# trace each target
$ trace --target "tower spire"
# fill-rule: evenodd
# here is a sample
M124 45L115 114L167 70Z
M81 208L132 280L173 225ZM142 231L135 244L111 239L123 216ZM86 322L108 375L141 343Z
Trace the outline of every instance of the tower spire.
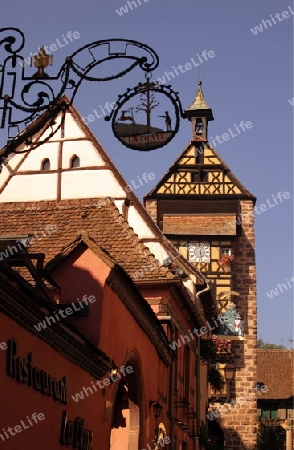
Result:
M191 121L192 125L192 141L203 141L207 142L208 122L214 120L213 114L211 109L206 102L204 96L202 89L202 82L200 79L198 82L198 87L195 98L191 105L185 110L187 118Z

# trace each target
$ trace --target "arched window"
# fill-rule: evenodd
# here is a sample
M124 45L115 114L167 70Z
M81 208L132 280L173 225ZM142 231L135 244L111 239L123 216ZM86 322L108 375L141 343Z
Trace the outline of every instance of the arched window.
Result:
M47 158L46 158L42 161L41 166L41 170L46 171L50 170L50 160Z
M73 155L70 161L70 168L75 168L80 167L80 159L77 155Z

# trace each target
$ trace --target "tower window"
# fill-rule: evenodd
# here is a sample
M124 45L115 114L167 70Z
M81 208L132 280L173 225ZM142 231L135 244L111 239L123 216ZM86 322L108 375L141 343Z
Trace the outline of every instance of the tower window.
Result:
M231 257L232 253L232 249L230 248L221 248L220 251L220 257L222 257L224 255L230 255Z
M77 155L73 155L73 157L71 159L70 164L70 168L75 168L80 167L80 159Z
M197 118L196 120L196 124L195 131L197 136L199 136L203 135L203 123L202 118Z
M46 158L42 161L41 166L41 170L44 171L49 171L50 169L50 160L47 158Z

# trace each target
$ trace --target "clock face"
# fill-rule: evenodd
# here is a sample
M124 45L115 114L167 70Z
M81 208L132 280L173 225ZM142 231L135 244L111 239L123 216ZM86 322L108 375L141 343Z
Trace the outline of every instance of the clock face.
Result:
M205 263L210 262L210 244L208 243L194 243L189 245L189 261L192 262L197 262L195 263L203 262Z

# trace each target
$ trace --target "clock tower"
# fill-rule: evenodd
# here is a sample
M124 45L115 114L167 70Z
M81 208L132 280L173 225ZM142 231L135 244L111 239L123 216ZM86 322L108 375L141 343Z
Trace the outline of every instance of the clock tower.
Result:
M198 87L195 99L186 110L186 116L191 123L192 133L190 142L152 191L145 198L145 206L151 216L168 239L178 248L179 252L201 271L210 281L210 287L214 291L219 311L229 315L233 304L242 320L243 329L238 336L228 336L232 350L233 363L236 369L233 389L236 402L242 399L242 405L234 411L228 413L221 419L227 448L237 450L245 445L247 450L255 447L256 435L256 423L257 419L256 400L253 393L250 401L248 397L244 398L244 384L254 390L256 382L256 284L255 261L254 206L256 200L255 196L245 188L217 153L208 140L208 123L214 120L212 111L205 101L202 89L202 83L198 81ZM233 422L237 424L232 432L228 424ZM210 407L214 408L216 404L211 400ZM240 446L232 445L239 439ZM246 417L246 426L242 418Z

